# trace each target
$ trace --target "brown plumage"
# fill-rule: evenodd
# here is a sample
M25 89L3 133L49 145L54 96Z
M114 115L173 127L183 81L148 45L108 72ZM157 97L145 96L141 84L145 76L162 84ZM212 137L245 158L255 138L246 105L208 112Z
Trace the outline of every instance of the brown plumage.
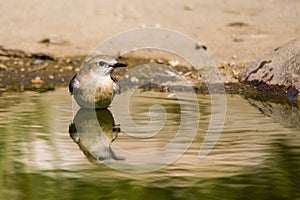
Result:
M81 107L88 108L107 108L110 104L115 94L119 94L119 87L116 82L111 76L111 74L115 68L120 67L125 67L127 64L118 63L113 57L102 55L86 59L82 65L79 71L71 80L69 84L69 91L76 101Z

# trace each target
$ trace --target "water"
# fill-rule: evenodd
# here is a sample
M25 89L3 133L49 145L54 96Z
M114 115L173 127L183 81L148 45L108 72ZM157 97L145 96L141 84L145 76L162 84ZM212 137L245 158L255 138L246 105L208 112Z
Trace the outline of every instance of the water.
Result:
M299 122L298 108L284 105L287 112L291 110L292 114L281 115L274 104L264 109L259 101L248 100L238 95L227 95L227 114L223 130L215 146L205 158L199 158L199 152L208 129L211 112L210 95L198 95L200 116L193 110L194 102L183 99L180 103L172 94L149 91L136 92L129 105L130 117L127 113L125 105L116 107L117 100L109 110L98 113L85 111L77 111L72 104L72 100L65 88L46 93L25 92L21 93L3 93L0 99L0 199L295 199L300 198L300 137L298 123L287 123L288 117ZM182 121L182 116L187 120L185 129L187 134L197 119L199 126L194 137L193 133L178 136L178 140L173 140ZM164 147L170 143L174 144L164 151ZM145 173L136 173L141 169L149 171ZM183 155L176 157L187 148ZM110 143L114 137L114 142Z

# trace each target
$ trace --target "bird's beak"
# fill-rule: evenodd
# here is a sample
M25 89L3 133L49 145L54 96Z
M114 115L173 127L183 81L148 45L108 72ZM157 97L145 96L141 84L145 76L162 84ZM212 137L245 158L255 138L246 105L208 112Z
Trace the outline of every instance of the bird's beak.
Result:
M113 65L113 68L126 67L127 65L128 64L121 63L117 63Z

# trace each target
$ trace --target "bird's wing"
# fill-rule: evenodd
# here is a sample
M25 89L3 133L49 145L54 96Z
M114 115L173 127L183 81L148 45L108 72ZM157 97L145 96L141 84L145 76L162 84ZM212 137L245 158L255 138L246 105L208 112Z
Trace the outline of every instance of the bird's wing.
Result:
M121 92L120 93L120 88L117 81L114 77L111 76L111 78L114 82L113 87L113 96L114 98L115 94L120 94Z
M75 78L76 78L77 74L75 74L71 80L69 84L69 91L72 96L73 94L73 90Z
M113 98L116 94L120 94L121 93L120 88L118 84L118 83L115 82L113 85Z

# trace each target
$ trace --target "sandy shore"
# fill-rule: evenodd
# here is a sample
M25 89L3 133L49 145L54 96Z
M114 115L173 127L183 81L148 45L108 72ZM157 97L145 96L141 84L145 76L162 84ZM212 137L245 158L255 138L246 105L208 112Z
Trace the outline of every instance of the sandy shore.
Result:
M63 56L86 55L98 44L109 37L120 32L144 26L152 27L157 26L173 29L188 35L200 43L208 47L208 53L217 64L230 62L234 60L238 62L249 62L267 51L287 42L300 35L300 2L296 0L254 0L250 1L236 0L216 0L212 1L198 0L181 1L177 0L158 0L148 1L134 0L128 1L116 0L112 1L96 0L83 1L79 0L64 1L56 0L33 0L25 1L11 0L0 2L0 8L2 28L0 30L0 46L9 49L18 49L33 53L45 53L57 56ZM58 43L48 45L38 42L48 37Z

